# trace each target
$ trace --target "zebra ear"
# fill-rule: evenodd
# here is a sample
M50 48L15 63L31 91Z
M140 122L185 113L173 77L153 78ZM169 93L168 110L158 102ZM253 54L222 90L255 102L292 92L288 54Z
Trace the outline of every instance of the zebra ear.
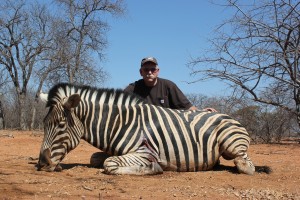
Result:
M74 94L70 96L65 100L65 102L63 104L64 108L69 109L67 110L71 110L71 108L74 108L78 106L80 101L81 101L80 95L78 94Z
M47 103L48 99L48 94L46 93L42 93L42 91L39 95L40 100L43 102Z

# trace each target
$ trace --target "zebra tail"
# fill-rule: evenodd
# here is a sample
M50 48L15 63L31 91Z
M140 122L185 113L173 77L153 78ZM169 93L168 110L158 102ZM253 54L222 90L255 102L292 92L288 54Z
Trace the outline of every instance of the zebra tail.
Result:
M266 166L255 166L255 172L259 173L263 173L270 174L274 171L270 168L272 167Z

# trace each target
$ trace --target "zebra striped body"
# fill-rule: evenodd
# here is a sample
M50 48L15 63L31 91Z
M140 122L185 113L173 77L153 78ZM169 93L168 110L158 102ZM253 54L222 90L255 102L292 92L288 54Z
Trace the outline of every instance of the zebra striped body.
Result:
M255 169L246 153L250 143L250 139L245 129L236 121L224 114L198 111L186 111L174 110L146 104L135 97L120 91L110 90L98 90L91 88L62 84L51 89L48 100L49 111L44 121L45 129L45 137L42 145L38 167L40 170L44 168L49 171L57 170L58 165L65 155L79 144L80 139L84 139L91 144L112 156L106 159L104 163L105 172L109 174L155 174L160 173L164 170L181 171L199 171L212 169L222 155L225 159L234 159L240 173L253 174Z

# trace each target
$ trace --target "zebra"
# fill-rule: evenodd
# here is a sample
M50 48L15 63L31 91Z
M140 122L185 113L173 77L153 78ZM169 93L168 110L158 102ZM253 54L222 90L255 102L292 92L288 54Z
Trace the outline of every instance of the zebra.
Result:
M136 96L126 93L119 89L103 89L62 83L55 86L50 90L46 100L49 110L44 119L44 138L41 146L37 170L50 171L62 171L60 163L69 152L77 147L82 139L111 156L105 159L103 166L105 174L120 174L149 175L160 174L164 171L190 172L211 170L218 162L220 157L233 161L239 173L254 175L255 167L247 154L250 142L250 138L245 128L238 122L225 114L206 111L192 111L176 110L148 104Z

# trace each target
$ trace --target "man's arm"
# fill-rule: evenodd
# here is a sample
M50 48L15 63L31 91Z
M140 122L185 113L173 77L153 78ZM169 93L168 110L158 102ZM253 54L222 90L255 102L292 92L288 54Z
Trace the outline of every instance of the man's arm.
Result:
M197 110L199 109L195 106L191 106L188 110L194 111L192 110Z
M203 111L207 111L214 112L218 112L216 109L212 108L205 108L201 110ZM199 110L196 106L192 106L187 110L191 110L191 111L195 110Z

